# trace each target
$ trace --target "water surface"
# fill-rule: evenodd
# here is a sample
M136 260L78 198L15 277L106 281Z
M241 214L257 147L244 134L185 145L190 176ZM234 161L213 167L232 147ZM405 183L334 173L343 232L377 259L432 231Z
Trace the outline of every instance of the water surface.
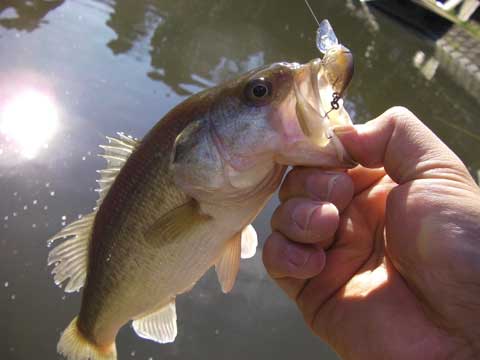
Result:
M45 240L65 224L91 211L96 199L96 170L105 164L96 156L105 136L122 131L140 138L172 107L191 94L262 64L277 61L306 61L319 55L314 45L315 26L302 1L254 0L243 1L225 0L136 0L7 1L0 4L0 111L10 111L9 120L0 130L0 359L56 359L55 347L60 333L78 311L80 296L65 295L53 282L46 265L47 249ZM427 59L435 52L430 41L378 12L369 12L354 1L311 1L318 18L328 17L342 40L356 55L357 69L348 97L348 106L356 122L364 122L391 106L400 104L409 107L460 156L475 174L479 168L480 105L439 69L430 81L413 64L420 51ZM162 346L137 338L127 325L118 336L117 345L120 358L159 359L287 359L312 357L334 360L335 354L309 332L295 308L268 278L261 263L261 253L253 259L244 261L235 288L229 296L222 295L214 274L210 272L191 292L178 298L179 334L175 343ZM269 232L269 218L275 205L274 199L254 223L262 243Z

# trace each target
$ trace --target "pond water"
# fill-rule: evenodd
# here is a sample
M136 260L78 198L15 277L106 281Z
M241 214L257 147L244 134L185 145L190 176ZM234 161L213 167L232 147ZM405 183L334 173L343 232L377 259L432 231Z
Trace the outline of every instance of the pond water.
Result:
M46 264L47 253L46 240L65 224L90 211L95 204L96 170L105 166L97 154L105 136L122 131L140 138L171 108L189 95L256 66L275 61L306 61L319 55L315 47L315 23L302 1L274 0L183 0L74 0L70 1L40 0L3 0L0 5L0 110L5 115L0 130L0 359L55 359L58 336L79 310L79 294L66 295L54 284ZM353 1L310 1L318 18L329 18L339 37L356 55L356 73L348 95L347 105L355 122L365 122L395 104L409 107L455 151L475 175L480 167L480 105L439 68L430 81L413 63L423 56L428 60L434 53L433 42L376 11L370 11ZM243 261L235 289L227 296L222 294L213 273L209 272L192 291L178 298L179 334L174 344L160 345L137 338L127 325L117 337L119 359L287 359L311 356L323 359L336 359L336 354L309 332L297 310L265 274L260 249L254 259ZM269 232L269 218L276 203L274 199L255 221L261 244Z

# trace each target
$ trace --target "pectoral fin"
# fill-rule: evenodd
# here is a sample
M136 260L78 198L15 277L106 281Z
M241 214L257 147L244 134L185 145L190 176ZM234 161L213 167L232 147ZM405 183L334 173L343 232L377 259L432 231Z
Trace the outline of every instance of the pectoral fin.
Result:
M169 343L174 341L177 334L177 318L176 313L175 300L172 300L169 304L155 312L133 321L132 325L137 335L143 338L151 340L160 343Z
M241 234L241 259L248 259L254 256L256 252L256 250L258 243L258 239L257 234L253 226L250 224L244 228Z
M144 235L146 240L150 243L159 245L174 241L188 240L199 232L199 226L204 227L210 219L210 217L201 213L198 204L194 199L190 199L188 202L178 207L173 209L165 214L152 225Z
M215 266L216 271L217 275L219 281L223 292L228 293L233 288L237 274L239 269L241 250L241 233L237 233L232 239L230 239L224 252L220 258Z

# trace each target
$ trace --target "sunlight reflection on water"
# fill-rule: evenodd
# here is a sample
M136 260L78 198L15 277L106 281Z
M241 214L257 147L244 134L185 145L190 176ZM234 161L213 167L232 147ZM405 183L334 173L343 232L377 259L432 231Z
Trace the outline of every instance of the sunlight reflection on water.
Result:
M57 132L59 125L59 116L58 109L53 98L46 94L34 89L25 89L17 94L8 101L1 110L0 119L0 131L6 138L8 145L13 145L14 151L29 159L34 158L43 147L48 147L48 143Z

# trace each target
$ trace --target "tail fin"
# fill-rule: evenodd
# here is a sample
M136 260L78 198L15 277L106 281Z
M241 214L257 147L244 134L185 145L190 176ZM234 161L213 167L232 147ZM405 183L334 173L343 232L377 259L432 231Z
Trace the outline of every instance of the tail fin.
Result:
M116 360L117 356L115 342L107 348L101 348L84 337L79 330L77 326L77 318L76 316L63 333L57 346L57 351L69 360Z

